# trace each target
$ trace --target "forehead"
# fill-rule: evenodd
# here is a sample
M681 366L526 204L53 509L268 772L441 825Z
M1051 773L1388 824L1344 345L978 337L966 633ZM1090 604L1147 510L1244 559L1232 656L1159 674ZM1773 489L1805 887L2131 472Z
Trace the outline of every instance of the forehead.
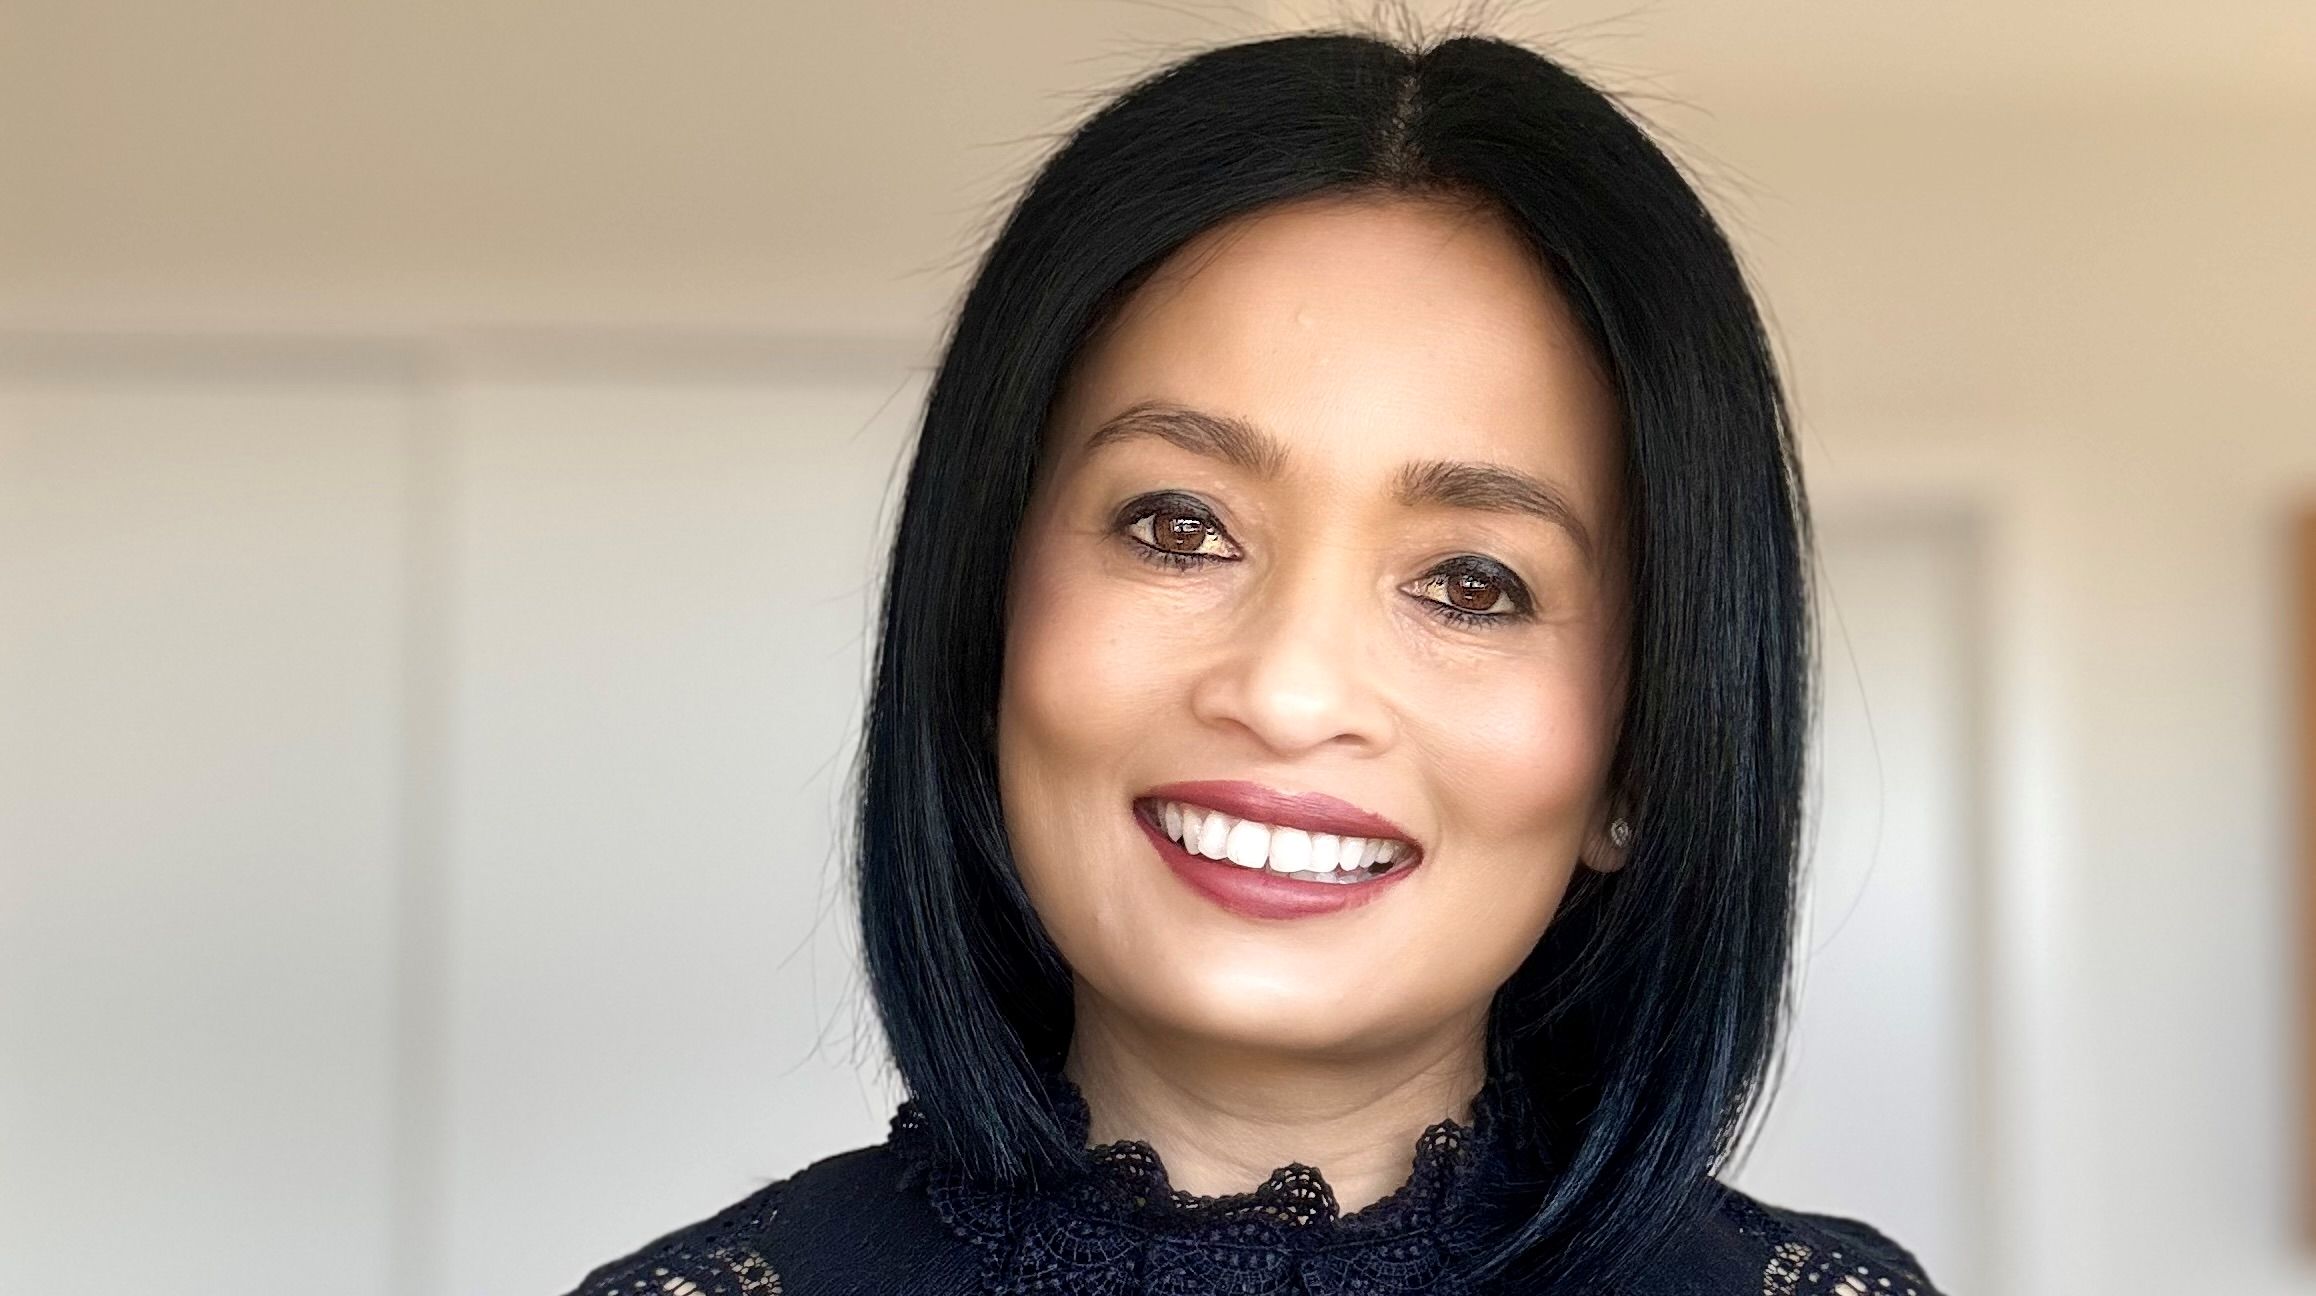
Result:
M1613 397L1579 325L1535 254L1501 215L1488 208L1409 198L1325 197L1273 206L1204 232L1153 274L1081 356L1057 410L1057 431L1081 442L1101 419L1141 400L1168 400L1245 418L1286 444L1302 470L1323 446L1326 463L1351 469L1367 458L1394 463L1414 455L1488 460L1550 473L1583 498L1606 489L1617 423Z

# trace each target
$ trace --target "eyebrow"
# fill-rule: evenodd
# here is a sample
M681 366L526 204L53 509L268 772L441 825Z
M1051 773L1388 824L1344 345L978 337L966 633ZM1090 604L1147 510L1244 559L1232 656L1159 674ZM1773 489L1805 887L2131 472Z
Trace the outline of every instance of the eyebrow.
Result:
M1589 564L1597 561L1593 538L1563 493L1547 481L1498 464L1421 458L1403 464L1393 478L1393 497L1403 507L1433 506L1530 516L1559 527L1570 536ZM1148 437L1161 439L1191 453L1224 461L1259 477L1276 478L1290 458L1283 444L1247 420L1158 401L1143 401L1102 422L1084 448L1089 455L1107 445Z
M1220 459L1260 477L1276 477L1283 471L1287 457L1283 445L1246 420L1157 401L1142 401L1112 416L1097 428L1085 446L1088 455L1110 444L1146 437L1162 439L1194 454Z

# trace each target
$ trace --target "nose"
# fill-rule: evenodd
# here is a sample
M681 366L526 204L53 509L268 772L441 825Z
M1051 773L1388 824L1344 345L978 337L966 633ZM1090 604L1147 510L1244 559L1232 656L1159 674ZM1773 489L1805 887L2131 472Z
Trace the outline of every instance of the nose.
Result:
M1226 638L1193 683L1191 702L1194 715L1205 725L1245 729L1274 752L1285 755L1336 745L1378 750L1392 742L1396 724L1381 679L1385 612L1358 574L1322 560L1277 569L1247 589L1243 603L1224 621Z

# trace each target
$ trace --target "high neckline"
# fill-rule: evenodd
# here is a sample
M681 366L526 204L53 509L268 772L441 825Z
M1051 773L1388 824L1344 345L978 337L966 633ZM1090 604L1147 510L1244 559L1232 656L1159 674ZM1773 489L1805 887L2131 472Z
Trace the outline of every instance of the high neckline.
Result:
M1342 1213L1320 1169L1296 1161L1280 1166L1251 1191L1208 1196L1173 1188L1158 1152L1144 1139L1124 1139L1089 1147L1090 1112L1080 1088L1056 1069L1039 1073L1053 1110L1080 1154L1061 1181L1039 1188L982 1181L942 1158L915 1101L903 1102L893 1118L890 1145L926 1187L934 1208L954 1232L982 1249L986 1289L994 1292L1207 1290L1220 1272L1232 1275L1231 1290L1329 1294L1463 1291L1458 1272L1495 1237L1510 1148L1501 1090L1491 1081L1473 1097L1470 1123L1448 1118L1431 1123L1415 1140L1409 1175L1396 1190L1352 1213Z

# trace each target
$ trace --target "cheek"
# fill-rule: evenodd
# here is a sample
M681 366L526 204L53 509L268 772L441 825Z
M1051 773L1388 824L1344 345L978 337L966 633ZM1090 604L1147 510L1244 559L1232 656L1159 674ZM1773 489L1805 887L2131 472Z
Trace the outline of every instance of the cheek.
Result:
M1579 671L1563 675L1508 663L1502 671L1472 671L1454 682L1437 681L1419 736L1424 774L1439 812L1440 868L1396 958L1404 965L1433 969L1423 984L1409 984L1404 991L1439 1012L1486 998L1517 970L1554 918L1573 876L1606 768L1599 700Z
M1098 948L1132 935L1131 911L1138 897L1113 865L1142 844L1126 800L1132 759L1157 724L1166 700L1180 691L1165 675L1166 654L1150 651L1152 600L1133 598L1133 586L1103 572L1089 542L1025 534L1008 596L1006 650L998 720L999 796L1023 887L1065 956L1077 967L1098 961Z
M1164 626L1153 623L1153 600L1135 598L1132 585L1106 578L1097 563L1077 551L1085 546L1029 537L1010 590L1000 726L1020 738L1024 756L1041 760L1092 760L1111 763L1139 726L1153 716L1167 694L1166 654L1151 651L1151 640Z
M1537 874L1573 861L1604 779L1610 738L1595 672L1588 663L1568 662L1473 673L1456 683L1423 732L1443 812L1443 828L1461 856L1483 863L1499 884L1506 870ZM1539 886L1558 886L1539 877Z

